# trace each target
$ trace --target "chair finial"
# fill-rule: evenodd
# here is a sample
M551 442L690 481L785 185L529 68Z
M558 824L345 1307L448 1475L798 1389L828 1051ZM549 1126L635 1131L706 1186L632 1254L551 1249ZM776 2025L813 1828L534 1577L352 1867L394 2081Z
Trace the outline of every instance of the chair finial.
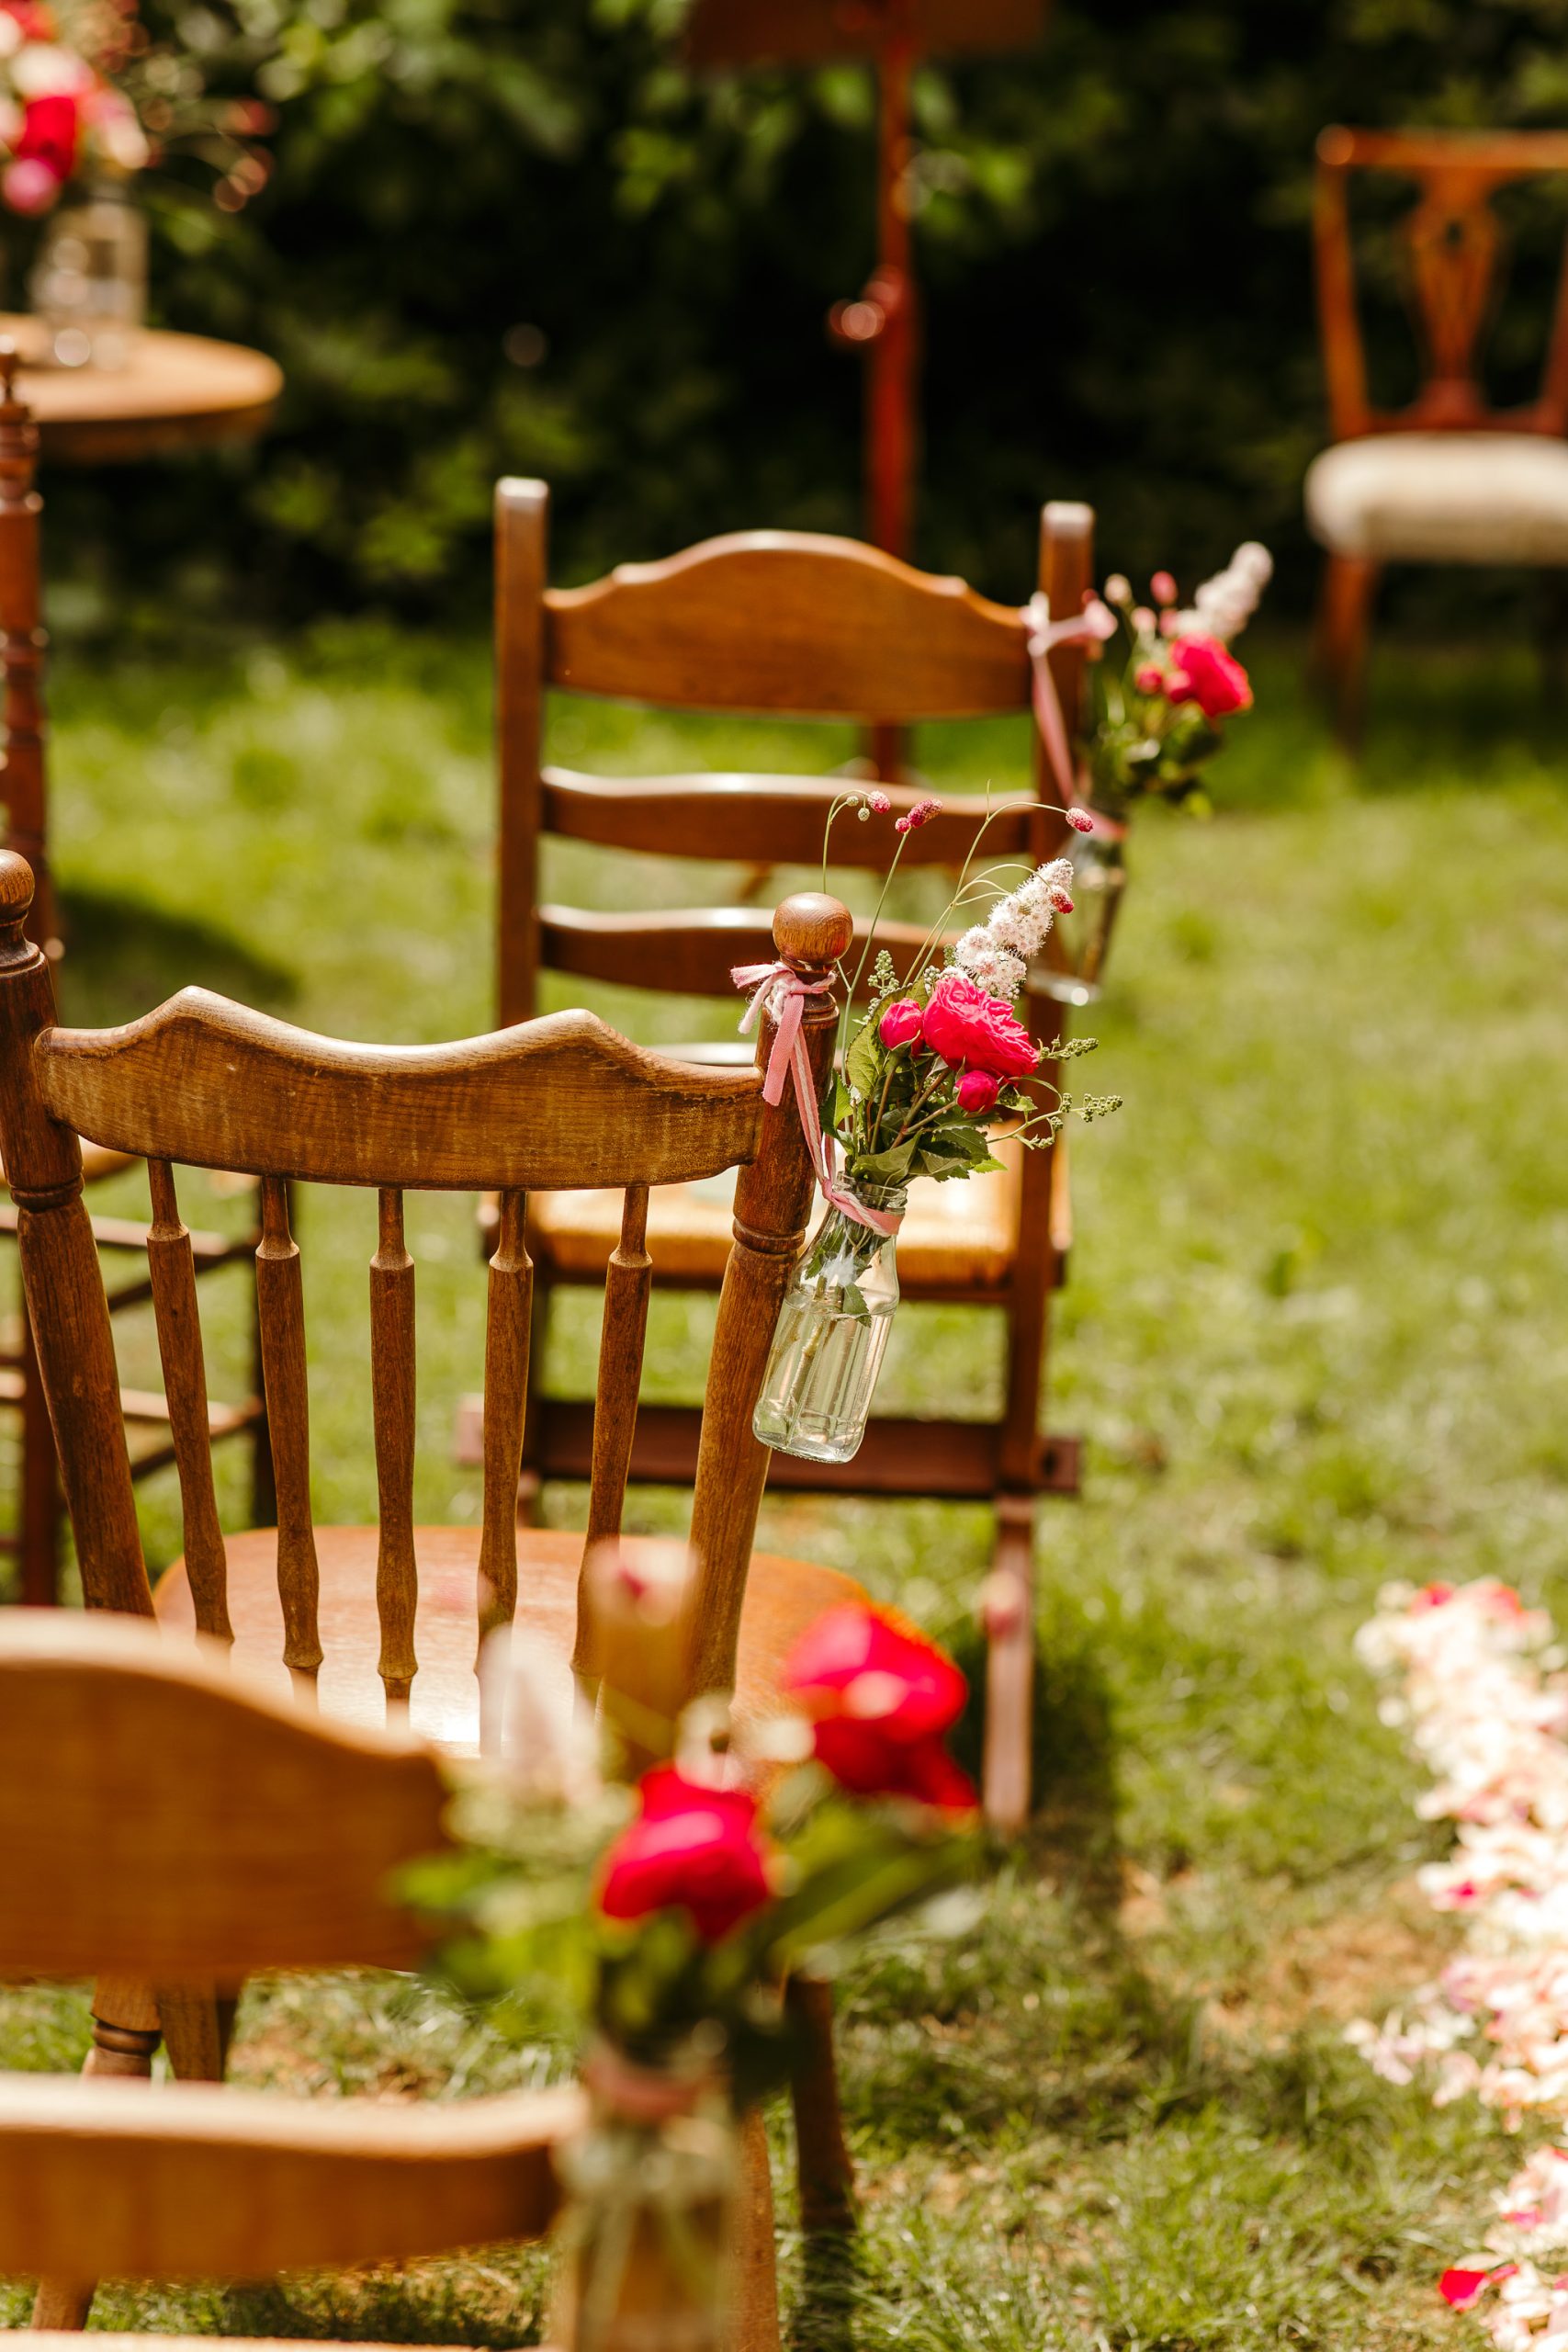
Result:
M792 894L777 908L773 925L773 939L780 955L788 964L820 968L830 967L846 954L853 937L853 920L847 907L829 894L809 891Z

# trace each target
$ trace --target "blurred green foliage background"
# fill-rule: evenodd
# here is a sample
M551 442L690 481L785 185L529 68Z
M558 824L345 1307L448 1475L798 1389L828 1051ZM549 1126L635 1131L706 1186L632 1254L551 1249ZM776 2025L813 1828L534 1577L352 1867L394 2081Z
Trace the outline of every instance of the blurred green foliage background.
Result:
M866 70L761 71L697 82L678 64L679 0L147 0L148 21L201 56L215 87L260 91L278 108L274 183L237 220L213 210L194 164L150 187L160 321L257 343L281 358L290 388L277 431L244 457L51 482L60 570L118 562L132 580L183 581L189 610L240 589L252 614L377 604L449 618L483 608L490 487L503 470L543 472L557 491L557 569L578 576L728 526L858 527L860 368L826 339L828 303L859 289L872 256L873 88ZM1134 571L1168 560L1188 571L1256 534L1284 551L1283 597L1304 603L1312 571L1300 524L1300 475L1323 434L1307 236L1313 139L1325 122L1533 123L1562 119L1568 102L1568 0L1059 0L1032 54L928 65L919 79L918 246L929 308L921 559L1014 595L1029 585L1033 511L1043 495L1087 494L1101 510L1106 557ZM1514 358L1539 341L1562 218L1527 211Z

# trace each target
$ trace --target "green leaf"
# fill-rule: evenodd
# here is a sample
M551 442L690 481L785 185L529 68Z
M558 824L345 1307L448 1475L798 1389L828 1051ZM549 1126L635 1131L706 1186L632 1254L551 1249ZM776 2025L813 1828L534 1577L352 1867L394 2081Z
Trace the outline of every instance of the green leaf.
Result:
M852 1038L844 1059L844 1073L850 1086L862 1097L868 1096L875 1088L881 1065L881 1047L869 1015Z

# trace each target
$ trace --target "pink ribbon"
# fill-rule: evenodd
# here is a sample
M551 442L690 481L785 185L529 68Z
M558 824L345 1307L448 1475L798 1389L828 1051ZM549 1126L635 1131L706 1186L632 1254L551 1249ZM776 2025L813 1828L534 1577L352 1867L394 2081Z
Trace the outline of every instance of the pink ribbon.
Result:
M871 1209L837 1180L832 1142L822 1127L810 1064L801 1026L807 999L830 991L831 978L807 983L783 961L733 967L731 976L736 987L753 991L739 1025L741 1035L749 1034L767 1003L773 1013L775 1031L762 1086L763 1101L772 1107L782 1102L786 1075L792 1077L800 1122L818 1183L829 1204L868 1229L888 1237L898 1232L902 1216Z
M1049 656L1056 647L1069 643L1105 642L1117 627L1113 616L1098 597L1079 614L1061 621L1051 621L1048 603L1043 594L1036 594L1025 609L1034 716L1064 806L1083 806L1056 684L1049 665ZM1126 830L1089 808L1096 831L1120 839Z

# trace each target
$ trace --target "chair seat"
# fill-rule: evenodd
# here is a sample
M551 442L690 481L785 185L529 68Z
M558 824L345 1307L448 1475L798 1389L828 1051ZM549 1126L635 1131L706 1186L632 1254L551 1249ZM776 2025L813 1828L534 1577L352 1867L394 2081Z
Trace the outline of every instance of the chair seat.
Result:
M1531 433L1382 433L1342 443L1322 453L1308 469L1303 492L1308 526L1318 543L1336 554L1375 560L1540 564L1568 563L1568 443Z
M412 1691L411 1720L414 1731L444 1748L473 1754L479 1747L478 1690L474 1673L479 1529L472 1527L428 1527L415 1531L420 1590L414 1638L419 1668ZM375 1527L329 1527L315 1531L320 1574L319 1622L324 1657L318 1686L322 1712L340 1721L373 1727L385 1724L384 1693L377 1669L380 1636L375 1600L378 1532ZM865 1597L853 1580L831 1568L757 1554L751 1562L741 1626L737 1704L743 1715L776 1712L777 1673L798 1634L829 1606ZM237 1657L287 1696L291 1683L282 1657L283 1623L276 1585L276 1530L261 1528L227 1538L229 1602ZM519 1529L517 1625L539 1635L558 1655L566 1677L573 1641L582 1537L569 1532ZM164 1624L194 1627L191 1596L182 1559L166 1569L154 1589L154 1611ZM626 1547L635 1558L639 1540L629 1538Z
M912 1185L897 1250L900 1285L906 1295L936 1295L1004 1289L1017 1252L1023 1145L998 1137L994 1149L1005 1164L1002 1172L942 1183L921 1179ZM649 1197L647 1246L659 1279L713 1286L721 1282L732 1238L733 1173L727 1174L691 1184L655 1189ZM538 1262L566 1279L601 1279L620 1230L621 1195L615 1192L574 1190L536 1195L529 1203L529 1249ZM1065 1249L1066 1224L1066 1155L1059 1150L1055 1163L1052 1221L1059 1250Z

